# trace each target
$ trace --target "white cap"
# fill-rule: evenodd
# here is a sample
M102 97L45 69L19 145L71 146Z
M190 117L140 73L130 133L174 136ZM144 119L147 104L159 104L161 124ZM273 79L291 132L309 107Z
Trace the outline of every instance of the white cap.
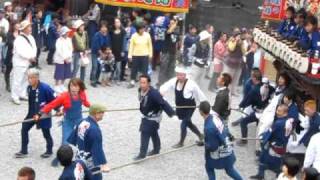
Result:
M60 35L64 35L68 33L69 31L70 33L70 29L66 26L64 26L61 28Z
M29 20L25 20L21 22L19 28L20 32L21 31L25 29L30 25L31 25L31 22Z
M206 31L202 31L201 33L200 31L199 38L200 36L200 41L210 38L212 36Z
M8 2L4 2L4 7L11 6L13 4L11 2L7 1Z
M79 19L75 21L73 25L73 28L77 29L81 26L84 25L84 21L83 21L80 19Z
M262 78L262 83L266 84L269 83L269 79L265 77Z

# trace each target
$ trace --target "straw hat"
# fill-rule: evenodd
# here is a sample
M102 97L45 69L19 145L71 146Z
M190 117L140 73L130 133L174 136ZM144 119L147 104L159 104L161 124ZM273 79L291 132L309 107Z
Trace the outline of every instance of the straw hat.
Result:
M25 29L32 24L31 23L31 22L27 20L25 20L21 22L20 25L19 30L21 31Z

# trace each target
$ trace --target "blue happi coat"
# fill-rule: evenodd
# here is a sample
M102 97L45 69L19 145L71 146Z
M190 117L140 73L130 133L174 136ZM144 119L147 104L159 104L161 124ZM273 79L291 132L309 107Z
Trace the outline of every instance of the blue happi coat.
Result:
M224 126L222 122L218 117L218 116L215 112L213 115L209 115L205 121L204 125L205 147L205 153L206 167L214 169L223 169L231 166L235 163L236 159L234 154L232 145L227 135L228 134L228 130ZM214 120L215 117L215 122Z
M175 113L171 106L169 105L167 101L165 101L161 95L158 90L157 90L152 87L151 86L148 92L145 96L141 96L140 91L139 89L139 93L140 107L140 111L143 115L142 120L140 127L140 131L151 133L153 133L159 129L159 124L161 117L162 111L164 110L167 114L170 117L174 115ZM150 120L150 119L154 119L155 120Z
M81 160L82 160L86 163L87 167L93 171L98 170L100 165L103 165L107 163L103 148L102 137L101 129L100 128L96 121L90 116L82 120L75 128L68 139L68 143L75 145L78 149L77 156L76 154L76 159Z
M288 118L293 118L295 122L299 121L299 110L296 103L291 103L288 108Z
M240 102L239 107L244 108L251 106L258 109L262 109L263 107L262 97L261 96L260 89L262 85L261 82L260 84L254 85L249 91L246 96L244 96L242 101Z
M189 51L190 51L189 49L191 48L193 44L197 43L199 40L199 36L197 35L193 35L189 33L185 35L183 43L183 61L185 65L190 66L192 63L192 59L191 55Z
M317 49L320 53L320 33L318 31L314 31L314 32L308 34L304 34L301 38L300 37L299 44L303 49L308 50L312 56Z
M294 19L286 19L282 21L278 29L278 33L282 36L286 38L289 38L290 35L293 34L293 33L295 30L296 25L294 21L292 20Z
M299 40L304 36L307 36L308 34L303 26L301 26L297 25L296 27L295 25L295 29L289 36L290 39Z
M53 22L51 22L49 26L47 39L48 49L55 49L55 45L57 40L59 37L60 36L58 31L57 28Z
M72 162L72 164L68 166L64 167L64 169L60 177L59 176L59 180L92 180L92 175L90 171L86 166L84 162L80 160L75 160L77 161Z
M243 97L247 96L247 95L249 92L254 86L253 82L252 84L252 79L251 78L247 80L244 85L243 93Z
M300 141L300 143L302 143L307 147L312 136L317 133L320 132L320 117L318 113L314 113L316 114L311 118L309 120L309 124L310 124L309 128L307 132L302 138Z
M111 47L111 43L110 36L109 34L105 35L104 35L99 31L100 32L96 32L93 37L91 44L91 50L93 54L98 54L100 49L103 47Z
M42 107L49 103L53 100L55 99L54 92L54 91L49 85L45 83L39 82L38 86L34 91L31 86L29 86L27 87L28 99L29 103L28 104L28 113L26 117L26 119L31 118L33 118L33 116L39 113ZM42 120L38 122L37 127L40 128L51 128L52 124L51 118L45 118L47 119L42 119Z
M273 124L270 130L269 130L263 134L262 135L262 152L260 156L260 162L268 167L268 169L279 171L282 163L282 161L281 157L283 154L276 150L274 149L282 149L284 153L285 151L289 136L286 136L286 132L285 127L288 117L284 117L280 118L276 118L276 120Z

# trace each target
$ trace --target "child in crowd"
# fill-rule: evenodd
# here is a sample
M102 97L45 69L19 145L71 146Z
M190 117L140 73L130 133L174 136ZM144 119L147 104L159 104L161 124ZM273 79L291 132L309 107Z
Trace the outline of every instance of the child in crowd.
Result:
M19 170L17 180L35 180L36 174L34 170L30 167L24 167Z
M110 47L102 47L101 50L102 54L100 55L99 60L100 65L102 74L101 78L101 82L103 86L111 86L110 82L111 78L112 75L114 70L115 62L114 56Z
M284 157L283 161L282 172L278 177L277 180L297 180L296 176L298 173L300 169L300 165L299 160L293 157L287 156L289 157Z

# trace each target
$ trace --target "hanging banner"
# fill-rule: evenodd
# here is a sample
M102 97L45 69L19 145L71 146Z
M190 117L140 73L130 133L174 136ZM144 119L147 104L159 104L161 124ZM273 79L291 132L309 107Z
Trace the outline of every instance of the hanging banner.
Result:
M165 12L185 13L189 11L189 7L190 1L188 0L94 0L98 3L114 6L130 7L135 8L141 8L145 9L154 10Z
M262 19L271 20L279 21L283 19L285 15L286 0L264 0L262 13L261 17Z

